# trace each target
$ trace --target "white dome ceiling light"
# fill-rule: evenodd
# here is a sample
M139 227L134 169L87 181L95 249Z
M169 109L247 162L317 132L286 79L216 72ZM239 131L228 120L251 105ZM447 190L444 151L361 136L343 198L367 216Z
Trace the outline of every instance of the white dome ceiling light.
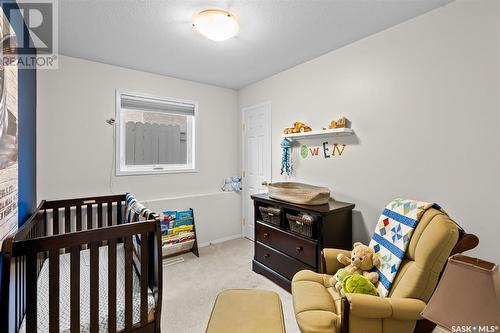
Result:
M192 24L195 30L196 30L204 36L215 41L224 41L236 35L239 30L239 24L234 15L227 11L219 9L209 9L200 12L193 17Z

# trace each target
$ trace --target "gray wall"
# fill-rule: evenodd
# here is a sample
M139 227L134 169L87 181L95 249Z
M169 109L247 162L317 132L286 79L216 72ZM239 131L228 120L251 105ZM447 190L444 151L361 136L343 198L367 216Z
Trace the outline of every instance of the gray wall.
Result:
M238 173L237 150L237 93L233 90L132 70L64 56L59 57L59 70L39 70L38 75L38 138L37 142L38 200L100 195L104 194L132 192L142 201L147 201L156 211L194 208L200 242L205 244L241 236L241 207L239 194L219 192L222 179ZM198 120L197 172L191 173L114 177L114 137L113 128L104 122L106 118L115 117L115 89L141 93L149 95L197 101L199 113ZM214 211L225 211L226 215L220 220L213 220Z
M65 56L61 56L58 71L40 70L38 84L39 99L38 104L38 200L110 193L134 192L139 199L148 200L197 194L220 192L220 184L224 178L238 173L237 150L237 93L233 90L122 68ZM198 172L192 173L114 177L114 137L113 128L104 122L106 118L115 117L115 89L156 96L198 101L198 126L197 164Z
M273 152L273 181L283 178L279 176L281 130L297 120L306 122L316 129L326 126L333 119L343 115L351 120L357 137L329 142L348 143L342 156L328 159L301 159L296 148L293 153L295 173L293 179L309 183L330 187L335 198L357 203L354 218L354 239L367 242L383 208L393 198L404 197L436 202L442 205L454 219L468 231L477 234L482 242L475 254L500 263L500 253L497 249L500 230L498 211L500 201L499 36L499 15L498 1L457 1L438 9L240 90L238 103L243 107L272 100ZM320 146L321 140L301 142Z

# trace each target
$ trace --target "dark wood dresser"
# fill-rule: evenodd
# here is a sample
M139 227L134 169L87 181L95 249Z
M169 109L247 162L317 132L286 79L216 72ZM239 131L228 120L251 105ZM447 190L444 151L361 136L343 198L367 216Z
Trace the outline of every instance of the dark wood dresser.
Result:
M259 194L250 196L254 200L255 232L255 252L252 266L254 271L267 277L290 292L292 278L296 272L305 269L320 271L321 251L326 248L352 249L352 211L355 205L351 203L340 202L331 199L328 204L317 206L298 205L269 198L267 194ZM310 238L291 231L286 214L294 216L301 214L307 214L315 220ZM275 215L277 225L264 222L260 207L279 209L279 222Z

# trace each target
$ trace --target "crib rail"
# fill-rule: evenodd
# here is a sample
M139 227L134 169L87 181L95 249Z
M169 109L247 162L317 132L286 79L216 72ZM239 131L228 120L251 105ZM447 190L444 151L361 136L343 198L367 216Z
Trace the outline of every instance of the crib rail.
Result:
M2 289L0 332L17 332L24 318L26 318L26 332L37 332L37 282L44 260L49 257L48 273L49 285L49 332L59 332L60 322L59 296L60 255L68 252L70 256L70 322L71 332L80 332L80 251L88 248L90 256L90 332L99 332L99 247L108 245L108 332L116 332L117 254L117 244L123 243L125 261L125 332L159 332L161 308L162 271L161 258L161 234L159 218L156 214L150 214L147 221L124 224L123 220L125 204L125 195L110 196L52 201L43 201L35 212L16 235L5 240L2 247L4 252L3 269L11 279L3 277ZM140 258L137 269L140 283L140 320L138 324L133 324L132 304L133 278L133 238L140 236ZM148 315L148 288L152 290L156 303L153 321ZM8 285L5 280L11 281Z

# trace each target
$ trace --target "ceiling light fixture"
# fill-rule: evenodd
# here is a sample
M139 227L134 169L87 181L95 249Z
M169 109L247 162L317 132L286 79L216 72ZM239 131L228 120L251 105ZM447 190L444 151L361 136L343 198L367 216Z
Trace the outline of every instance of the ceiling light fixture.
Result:
M209 9L200 12L193 17L192 25L199 33L208 38L215 41L224 41L236 35L239 30L239 24L234 15L227 11L218 9Z

